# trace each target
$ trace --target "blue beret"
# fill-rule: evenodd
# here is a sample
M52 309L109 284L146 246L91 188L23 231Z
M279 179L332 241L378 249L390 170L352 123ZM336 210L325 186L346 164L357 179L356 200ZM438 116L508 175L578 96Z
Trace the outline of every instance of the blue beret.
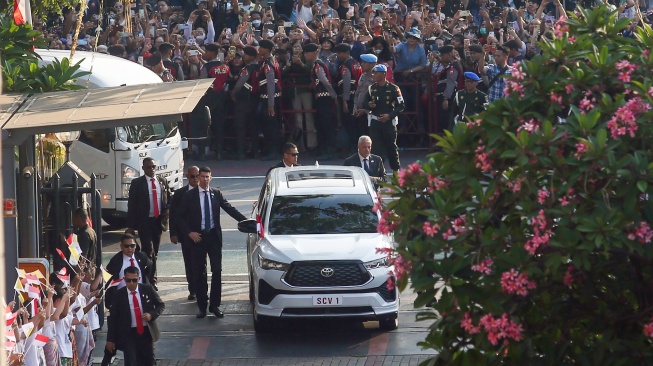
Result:
M360 58L362 62L372 63L376 63L377 61L378 60L376 55L370 54L362 54L360 57Z
M478 81L482 80L478 77L478 75L473 72L465 72L464 75L466 79L469 79L473 81Z
M386 65L382 64L377 64L377 65L373 67L372 71L377 72L387 72L387 68Z

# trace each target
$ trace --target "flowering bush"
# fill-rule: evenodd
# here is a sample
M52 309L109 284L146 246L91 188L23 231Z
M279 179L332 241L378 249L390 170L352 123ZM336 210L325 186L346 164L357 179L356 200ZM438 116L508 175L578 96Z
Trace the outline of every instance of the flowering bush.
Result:
M379 232L393 232L398 246L393 256L404 276L398 276L397 287L411 286L418 295L414 305L425 309L417 318L434 322L422 346L438 350L435 365L572 365L634 365L653 364L653 215L653 149L648 145L653 142L653 58L649 52L653 44L653 31L645 24L632 39L618 35L629 24L602 6L559 21L554 33L541 43L542 55L519 65L506 85L507 98L494 103L468 123L457 124L451 133L436 137L441 150L428 156L428 160L401 170L388 186L395 200L386 200Z

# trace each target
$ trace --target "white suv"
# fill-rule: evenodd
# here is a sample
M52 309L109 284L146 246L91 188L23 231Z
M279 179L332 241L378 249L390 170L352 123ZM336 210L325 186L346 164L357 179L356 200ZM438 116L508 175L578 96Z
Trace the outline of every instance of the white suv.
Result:
M398 290L394 286L393 267L389 265L384 254L376 249L393 247L391 238L376 232L380 214L372 211L377 199L375 189L367 174L360 167L338 166L300 166L291 168L276 168L268 174L250 219L239 223L239 230L248 233L248 263L250 271L250 299L253 303L254 323L257 332L271 330L275 318L348 318L361 321L378 320L380 328L387 330L396 329L399 304Z

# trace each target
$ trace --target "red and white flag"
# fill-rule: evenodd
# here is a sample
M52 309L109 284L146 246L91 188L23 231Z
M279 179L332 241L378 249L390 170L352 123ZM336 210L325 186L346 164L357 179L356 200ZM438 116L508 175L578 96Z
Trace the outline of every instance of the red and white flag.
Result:
M12 325L14 322L18 314L18 312L7 312L5 315L6 326L8 327Z
M4 346L5 350L8 351L12 351L15 346L16 343L14 342L9 341L5 341Z
M32 24L30 0L14 0L14 22L17 24Z
M49 337L42 334L37 334L33 341L32 345L38 347L42 347L48 343L50 338Z
M113 287L117 286L123 281L122 277L121 279L114 280L109 283L107 287L107 289Z
M32 285L30 285L27 290L28 296L33 299L40 299L41 297L41 292L39 287Z
M27 283L33 284L40 285L40 281L36 274L32 273L28 273L25 276L26 281L27 279Z

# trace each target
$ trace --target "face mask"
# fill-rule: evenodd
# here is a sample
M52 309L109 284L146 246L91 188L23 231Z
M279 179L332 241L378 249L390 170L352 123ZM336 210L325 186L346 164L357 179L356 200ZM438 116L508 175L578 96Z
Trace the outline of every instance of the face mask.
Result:
M272 30L268 30L267 35L268 38L270 38L274 36L274 32Z
M390 5L395 5L397 1L398 0L387 0L387 3Z
M203 35L198 35L195 37L196 41L203 41L205 39L205 35L201 34Z
M382 49L374 49L373 53L374 52L376 54L380 54L382 51Z
M260 20L256 19L258 20L253 20L252 23L255 27L257 27L261 25L261 20Z

